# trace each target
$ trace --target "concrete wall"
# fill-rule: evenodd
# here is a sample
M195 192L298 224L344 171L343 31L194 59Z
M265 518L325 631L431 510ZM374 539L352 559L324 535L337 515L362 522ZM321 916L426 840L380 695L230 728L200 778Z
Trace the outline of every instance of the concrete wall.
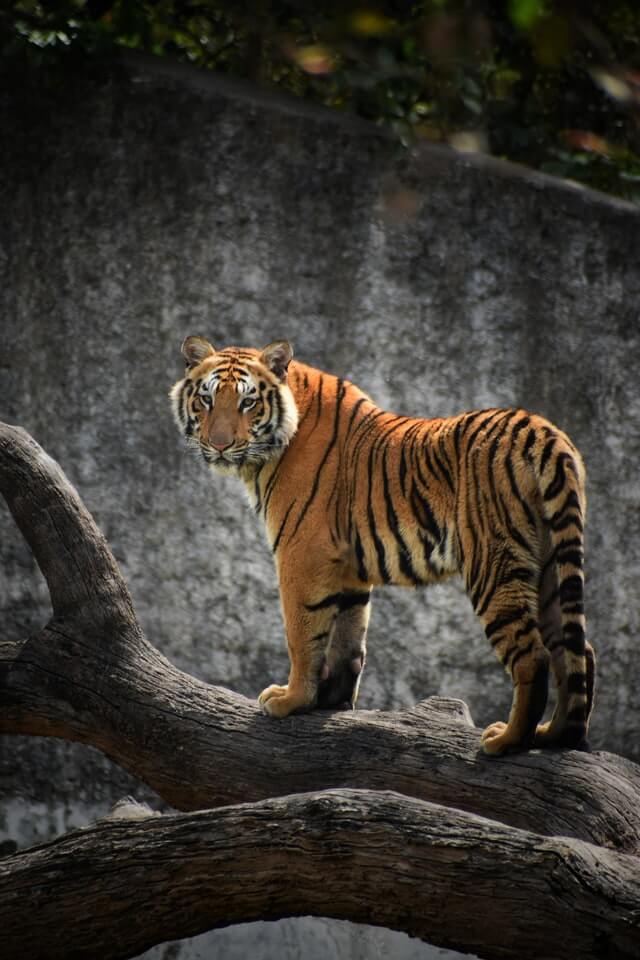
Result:
M428 147L402 159L393 143L368 126L183 68L134 59L120 72L62 87L0 94L0 124L9 137L0 158L0 418L23 425L63 466L107 536L128 580L143 624L152 641L184 670L250 695L286 677L287 663L271 556L239 486L225 477L212 481L197 459L187 456L170 416L165 393L181 372L180 343L186 333L204 333L216 344L262 345L275 338L290 338L300 358L354 380L382 404L399 412L434 416L492 404L519 404L546 415L568 431L583 452L589 472L588 589L589 635L599 654L599 685L592 743L640 759L640 694L637 686L640 554L640 394L637 369L640 362L640 210L504 164ZM375 596L361 707L402 707L434 693L463 697L478 725L506 716L511 691L458 584L421 591L383 590ZM3 737L0 742L4 829L24 843L100 814L125 792L147 793L93 750L63 743ZM35 628L49 615L46 588L6 511L0 511L3 632L16 637ZM295 925L268 927L283 956L297 956ZM377 956L381 932L371 931L364 955ZM220 939L207 955L231 955Z

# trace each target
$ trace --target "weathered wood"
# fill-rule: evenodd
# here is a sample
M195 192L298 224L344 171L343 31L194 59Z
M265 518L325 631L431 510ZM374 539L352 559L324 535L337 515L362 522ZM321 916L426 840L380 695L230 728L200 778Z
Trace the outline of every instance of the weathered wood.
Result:
M4 426L0 431L0 487L19 526L34 552L51 588L54 618L40 633L22 641L0 643L0 732L56 736L91 744L150 785L174 807L187 810L335 786L396 790L410 796L448 805L543 834L571 836L633 852L640 849L640 767L613 755L533 751L491 761L479 751L479 733L471 724L465 707L456 701L430 700L407 710L390 713L370 711L319 713L276 721L263 717L254 702L224 689L209 686L174 668L144 637L136 619L127 587L101 533L60 469L23 430Z
M57 463L21 428L0 424L0 489L18 526L30 547L47 582L55 618L67 618L83 623L93 616L97 624L103 624L106 618L119 620L130 628L138 627L130 594L105 539L76 492Z
M241 921L309 915L343 918L400 929L433 943L490 958L518 957L522 960L583 960L590 957L636 960L640 953L640 873L636 859L574 840L550 838L488 822L471 814L385 792L339 790L287 797L186 815L151 816L141 820L106 820L0 862L0 922L4 960L127 958L158 942L195 935L208 929Z
M139 821L106 821L0 861L0 925L4 957L129 957L152 944L234 922L306 914L344 918L393 927L440 944L490 957L638 957L640 944L640 767L613 755L534 751L491 760L483 754L464 703L436 698L400 712L315 713L276 721L263 716L255 703L222 688L209 686L176 669L146 640L135 617L130 595L106 542L59 467L22 430L0 426L0 489L49 582L54 617L38 634L21 641L0 641L0 732L57 736L93 745L152 786L166 801L183 810L220 807L196 814L149 817Z
M263 716L254 702L222 688L209 686L177 670L141 638L78 635L70 628L52 624L38 635L20 643L0 643L0 732L56 736L90 744L143 780L176 809L189 810L337 786L395 790L411 796L448 805L543 834L571 836L632 852L640 849L640 772L637 766L614 755L533 751L491 761L479 751L479 731L468 725L455 703L434 699L400 712L317 713L275 721Z

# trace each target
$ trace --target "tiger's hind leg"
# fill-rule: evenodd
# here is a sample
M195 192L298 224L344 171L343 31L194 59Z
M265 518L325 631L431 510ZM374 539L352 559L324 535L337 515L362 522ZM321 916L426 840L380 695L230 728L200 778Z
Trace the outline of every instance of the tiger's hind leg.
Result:
M568 688L567 675L562 644L562 624L559 594L555 564L549 560L544 566L541 577L539 603L539 626L544 644L550 653L550 665L555 679L556 689L556 703L551 719L538 725L536 729L535 742L536 746L553 746L557 744L560 736L566 725L568 706Z
M555 678L557 691L555 708L551 719L537 727L534 745L544 747L566 747L588 750L586 734L593 705L595 680L595 654L593 648L585 639L585 622L582 597L583 592L582 579L571 572L559 588L556 565L548 562L545 566L540 587L540 627L544 643L551 655L551 665Z
M478 612L485 626L485 632L498 658L513 680L513 700L507 723L497 722L490 725L483 731L481 741L484 752L493 755L529 746L533 743L535 731L545 709L548 692L549 655L543 644L537 621L537 597L527 581L514 579L514 570L504 576L502 585L496 584L489 600L484 599Z
M338 613L334 622L322 669L318 691L317 706L322 709L339 706L354 709L366 656L366 636L369 618L370 604L357 604Z
M545 747L571 747L582 750L589 750L588 742L585 736L572 736L570 708L570 699L573 694L584 694L585 705L583 709L580 704L576 709L579 716L572 718L578 721L579 730L587 729L593 706L595 690L595 653L592 645L585 641L584 660L584 671L583 678L578 672L568 679L565 662L564 649L560 646L555 648L551 655L551 665L555 676L557 688L557 703L551 719L537 727L534 741L536 746Z

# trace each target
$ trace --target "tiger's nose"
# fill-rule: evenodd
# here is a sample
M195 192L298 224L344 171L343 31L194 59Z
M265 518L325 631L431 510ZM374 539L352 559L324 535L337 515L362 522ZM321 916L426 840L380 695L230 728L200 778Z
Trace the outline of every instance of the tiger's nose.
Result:
M233 440L223 439L212 439L210 442L213 447L220 452L224 451L226 449L232 445Z

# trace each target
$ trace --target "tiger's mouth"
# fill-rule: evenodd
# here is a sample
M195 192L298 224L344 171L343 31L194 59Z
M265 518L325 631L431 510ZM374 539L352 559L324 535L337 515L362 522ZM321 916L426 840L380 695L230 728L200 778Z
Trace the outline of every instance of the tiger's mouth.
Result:
M222 451L213 450L206 448L201 448L201 452L204 459L208 466L214 469L225 471L236 469L244 463L246 459L246 454L241 451L226 450Z
M221 451L207 445L199 444L200 452L208 467L221 472L228 472L234 470L240 470L243 466L250 465L258 466L281 456L287 444L270 438L270 441L258 441L244 445L232 446Z

